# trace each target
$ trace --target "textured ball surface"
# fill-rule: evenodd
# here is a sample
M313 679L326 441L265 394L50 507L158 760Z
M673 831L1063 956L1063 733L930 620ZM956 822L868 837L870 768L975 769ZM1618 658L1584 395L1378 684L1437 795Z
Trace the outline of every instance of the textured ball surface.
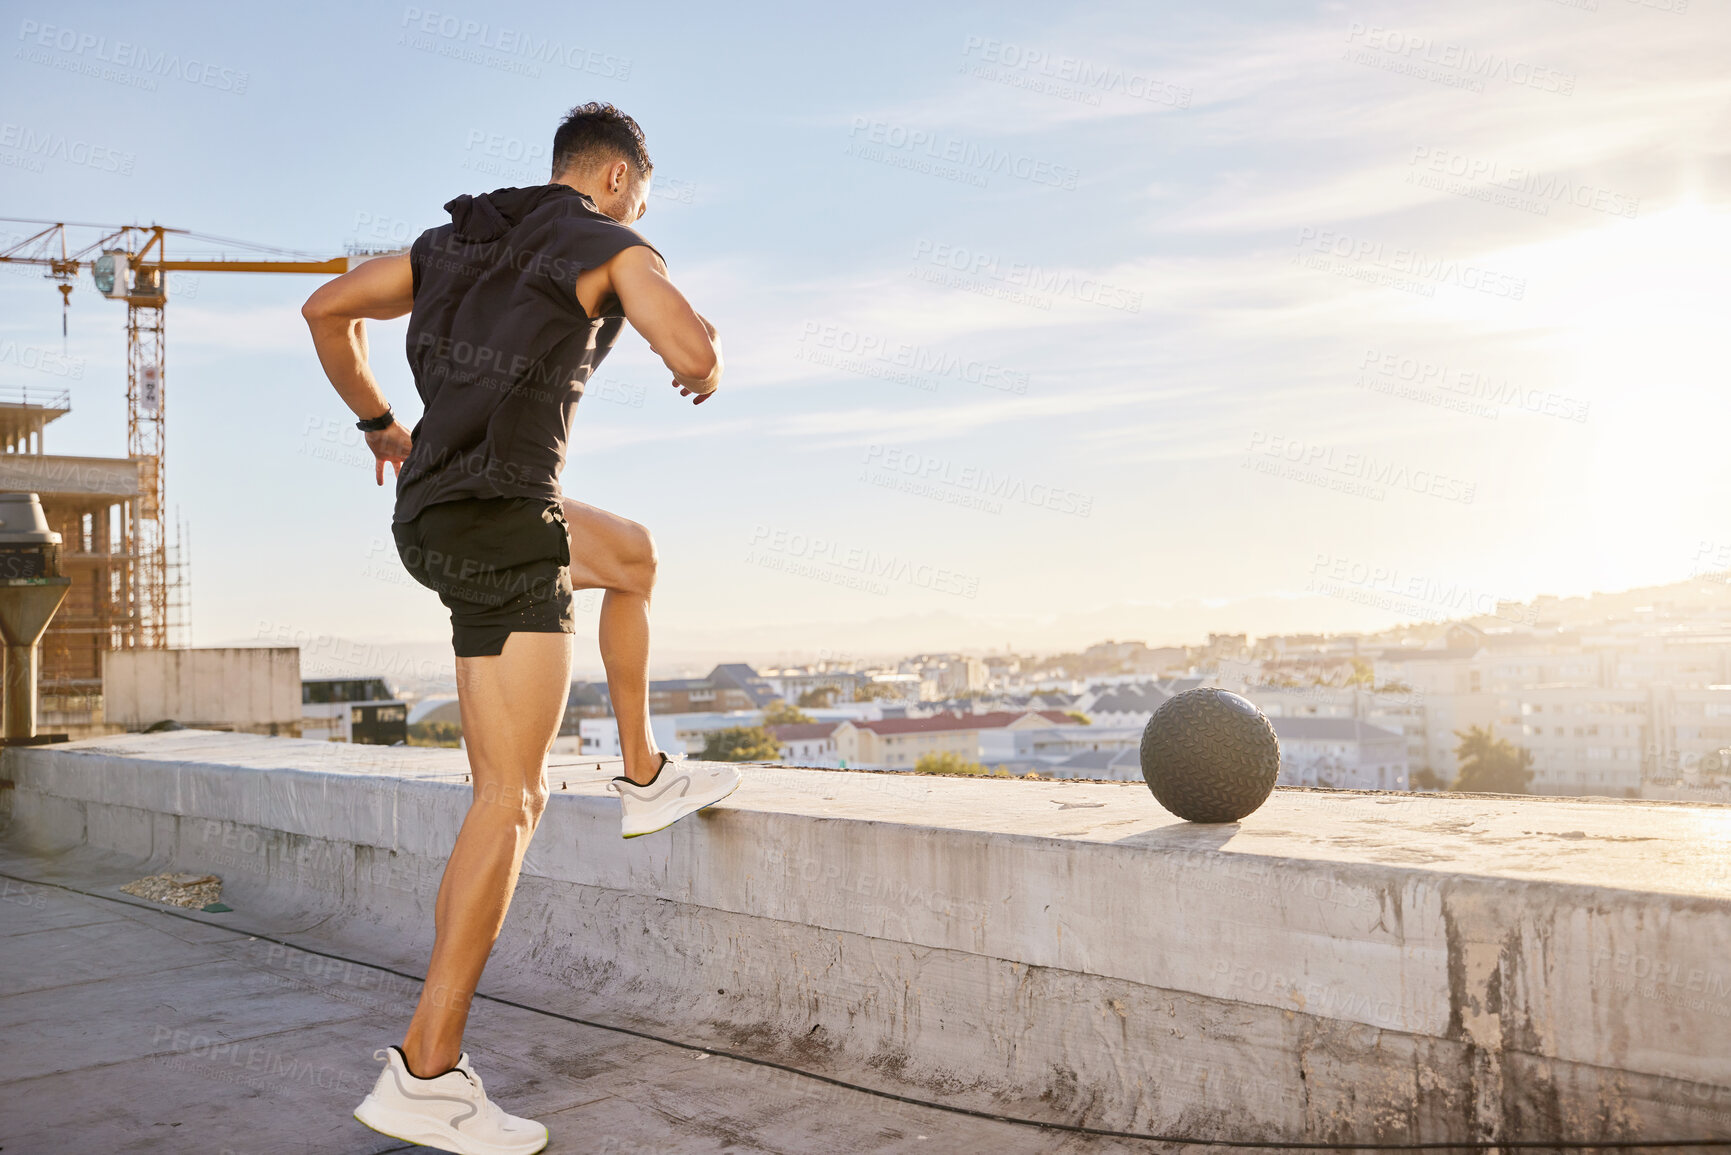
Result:
M1279 772L1279 744L1271 723L1250 701L1236 694L1210 686L1182 692L1162 704L1153 714L1143 734L1139 755L1144 776L1157 801L1176 816L1199 824L1235 822L1256 810L1270 795Z

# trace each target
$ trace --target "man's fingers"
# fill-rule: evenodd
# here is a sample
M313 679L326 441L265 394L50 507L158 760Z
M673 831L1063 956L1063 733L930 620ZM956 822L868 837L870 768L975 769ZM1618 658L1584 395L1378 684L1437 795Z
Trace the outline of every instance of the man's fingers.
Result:
M376 485L383 486L383 467L384 463L383 459L376 459L375 463Z

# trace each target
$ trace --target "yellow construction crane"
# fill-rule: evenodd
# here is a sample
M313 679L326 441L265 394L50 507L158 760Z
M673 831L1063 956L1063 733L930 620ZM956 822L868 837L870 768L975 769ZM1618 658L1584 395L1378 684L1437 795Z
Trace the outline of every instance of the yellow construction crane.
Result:
M55 281L63 299L63 336L72 290L80 272L88 268L99 294L126 302L128 455L140 461L140 497L133 547L139 568L137 633L126 641L134 648L168 647L168 556L164 521L166 505L164 468L165 366L164 321L169 272L210 272L339 274L379 253L366 251L328 259L156 225L115 226L0 218L0 224L32 226L37 230L0 249L0 263L42 266L45 278ZM171 235L196 245L243 250L243 254L170 259L165 249ZM79 247L69 243L68 229L96 229L95 239Z

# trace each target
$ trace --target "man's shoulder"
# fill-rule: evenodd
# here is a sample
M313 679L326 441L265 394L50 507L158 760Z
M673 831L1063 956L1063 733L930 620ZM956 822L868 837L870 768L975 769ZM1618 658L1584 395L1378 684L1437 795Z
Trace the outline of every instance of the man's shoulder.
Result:
M659 250L643 234L587 205L587 201L578 202L578 198L563 198L544 224L547 233L585 256L587 263L599 263L629 249L641 246L660 256Z

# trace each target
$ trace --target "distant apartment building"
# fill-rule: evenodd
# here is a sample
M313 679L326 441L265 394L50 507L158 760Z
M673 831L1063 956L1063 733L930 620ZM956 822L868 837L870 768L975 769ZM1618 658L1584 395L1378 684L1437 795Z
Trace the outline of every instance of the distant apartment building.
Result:
M761 677L777 697L790 704L797 705L801 698L814 692L829 691L832 703L853 702L859 695L860 689L872 681L868 674L838 670L780 669L763 671Z
M839 764L835 734L841 723L836 721L816 721L818 722L779 724L766 727L779 743L782 761L796 765L834 767Z
M1138 747L1122 749L1105 749L1081 751L1058 763L1036 765L1027 767L1044 777L1122 781L1144 781Z
M1075 724L1075 720L1057 710L1016 712L1009 711L972 715L944 713L924 718L887 718L877 721L845 721L836 728L834 736L837 758L842 765L911 770L923 755L951 753L968 761L980 761L983 755L981 733L992 730L1042 728L1054 725Z
M306 677L302 679L301 736L311 738L322 737L331 741L389 745L407 742L408 704L394 693L384 678L334 676L330 677Z
M1074 708L1088 717L1098 726L1144 726L1158 708L1173 696L1202 685L1205 680L1199 676L1167 679L1118 682L1095 682L1073 700Z
M1639 796L1647 783L1666 786L1696 779L1709 759L1722 762L1721 752L1731 748L1731 685L1688 687L1654 684L1641 689L1559 685L1530 687L1509 697L1510 722L1501 728L1500 735L1531 751L1534 756L1532 790L1538 794Z
M609 693L605 682L597 683L574 681L570 687L559 733L562 738L579 734L581 720L610 717L612 711Z
M687 713L761 709L778 695L748 664L717 665L707 677L660 680L652 681L648 689L651 713Z
M1272 717L1271 721L1280 745L1279 785L1374 790L1405 790L1409 787L1406 740L1403 734L1353 718L1325 717Z
M981 759L989 765L1011 763L1036 769L1042 764L1056 765L1067 761L1079 753L1105 751L1115 752L1139 748L1143 726L1078 725L1069 719L1065 724L1038 726L1010 726L980 731Z
M917 679L918 693L908 696L923 701L935 701L958 696L976 694L987 690L989 685L988 668L984 659L957 653L917 654L897 663L895 672L902 680ZM885 681L880 674L874 680Z
M726 729L755 727L762 724L762 713L753 711L661 713L652 712L650 719L651 732L658 748L673 756L696 757L705 746L708 733ZM621 756L617 718L611 716L580 719L578 726L579 743L576 751L585 756L616 758Z

